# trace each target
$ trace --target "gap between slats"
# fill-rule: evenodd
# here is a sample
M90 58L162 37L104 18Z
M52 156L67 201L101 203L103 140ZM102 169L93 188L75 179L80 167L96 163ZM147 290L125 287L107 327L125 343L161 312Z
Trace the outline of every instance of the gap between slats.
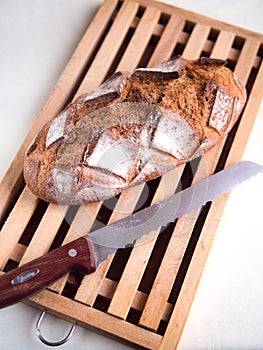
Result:
M259 109L261 105L262 101L258 97L259 92L263 91L263 65L261 60L261 64L258 70L257 76L254 82L250 95L243 112L243 117L240 122L237 131L235 135L235 140L234 144L231 148L228 155L226 160L226 164L229 165L234 161L237 161L241 159L245 149L245 146L247 142ZM239 58L238 64L235 69L236 74L240 77L241 82L246 83L252 68L254 62L252 54L257 52L260 44L258 41L251 40L247 40L244 45Z
M19 200L14 207L13 210L6 221L0 233L0 258L1 264L0 268L3 269L7 262L18 241L26 227L39 202L39 199L35 197L29 189L26 186L21 195Z
M148 63L148 67L152 67L158 64L162 61L168 60L172 55L175 45L183 29L185 23L184 19L174 15L170 17L170 18L155 49L155 50Z
M137 12L138 8L138 3L131 1L127 1L129 2L124 2L115 19L113 24L92 63L78 92L78 94L82 94L87 92L95 88L100 85L105 78L105 73L109 70L112 63L124 39Z
M207 38L210 31L210 27L209 26L197 23L194 28L192 32L185 48L183 52L183 57L187 59L195 59L199 57L202 51Z
M67 210L66 206L62 207L55 204L50 204L47 209L39 224L29 245L21 261L20 260L20 265L24 264L48 252L49 247L54 239L54 234L58 231L65 216Z
M118 70L122 70L131 71L138 66L142 54L137 53L143 53L147 46L150 40L153 31L158 22L161 12L151 7L148 7L145 11L126 50L125 51L120 62L118 66Z

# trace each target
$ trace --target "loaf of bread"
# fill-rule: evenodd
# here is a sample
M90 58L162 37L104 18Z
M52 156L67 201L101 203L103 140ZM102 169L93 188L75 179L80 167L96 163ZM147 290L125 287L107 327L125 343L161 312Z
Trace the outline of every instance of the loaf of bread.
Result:
M114 196L127 188L158 177L180 164L199 156L218 142L221 137L230 131L241 112L246 100L246 92L230 69L225 66L226 62L218 59L202 58L195 60L187 60L179 56L151 68L140 68L131 73L117 72L92 92L78 97L54 118L47 123L38 134L26 154L24 164L24 177L27 185L37 196L46 201L70 205L104 200Z

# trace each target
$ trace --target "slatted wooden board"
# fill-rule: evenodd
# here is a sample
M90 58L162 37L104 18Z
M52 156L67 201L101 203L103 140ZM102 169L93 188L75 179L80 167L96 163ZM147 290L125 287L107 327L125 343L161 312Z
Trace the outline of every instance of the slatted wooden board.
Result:
M263 35L252 32L174 7L148 0L121 1L115 0L105 0L80 42L7 172L1 184L0 220L1 224L0 243L0 268L3 273L102 225L111 223L130 214L134 211L170 195L179 189L185 187L242 158L243 152L262 100L263 90ZM132 70L139 66L151 66L179 54L191 59L201 56L209 56L228 60L228 65L246 86L249 98L241 118L228 137L204 156L169 173L158 179L125 192L117 198L100 203L70 207L48 204L36 198L24 184L22 173L23 156L33 137L43 124L68 104L74 97L96 87L116 70ZM78 273L70 274L46 290L31 298L29 303L70 320L75 320L81 325L110 334L147 349L173 349L177 346L201 276L228 194L187 215L168 227L162 234L131 249L120 251L105 262L95 274L84 277Z

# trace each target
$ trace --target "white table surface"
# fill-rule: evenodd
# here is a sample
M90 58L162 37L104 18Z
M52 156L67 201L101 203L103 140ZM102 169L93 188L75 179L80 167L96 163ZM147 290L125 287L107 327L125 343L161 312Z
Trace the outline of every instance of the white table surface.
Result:
M179 345L179 349L263 349L263 256L262 252L263 240L262 208L263 176L260 175L232 191L214 243ZM68 60L102 0L0 0L0 116L1 120L0 137L0 178L2 178L10 163ZM171 0L165 2L263 33L263 0L215 0L211 1L199 0ZM46 345L42 344L35 335L35 324L39 314L39 310L22 303L0 310L0 350L47 349ZM78 326L73 338L60 349L128 349L131 348ZM263 163L263 108L258 117L243 158ZM64 320L48 315L43 324L42 330L45 337L51 340L58 340L64 336L71 325Z

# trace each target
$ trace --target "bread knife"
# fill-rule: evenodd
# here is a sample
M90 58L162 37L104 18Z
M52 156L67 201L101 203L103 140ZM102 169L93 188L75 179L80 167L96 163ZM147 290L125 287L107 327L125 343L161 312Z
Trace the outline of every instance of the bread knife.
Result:
M0 276L0 309L25 299L44 289L68 273L74 271L78 271L86 274L90 274L94 272L102 262L106 260L109 255L114 253L119 249L124 249L128 246L133 246L137 240L143 236L147 237L152 231L170 223L187 213L202 206L223 194L228 192L235 187L260 172L263 172L263 166L253 162L247 161L242 161L226 168L180 192L160 202L135 213L130 216L79 238L40 257L31 261Z

